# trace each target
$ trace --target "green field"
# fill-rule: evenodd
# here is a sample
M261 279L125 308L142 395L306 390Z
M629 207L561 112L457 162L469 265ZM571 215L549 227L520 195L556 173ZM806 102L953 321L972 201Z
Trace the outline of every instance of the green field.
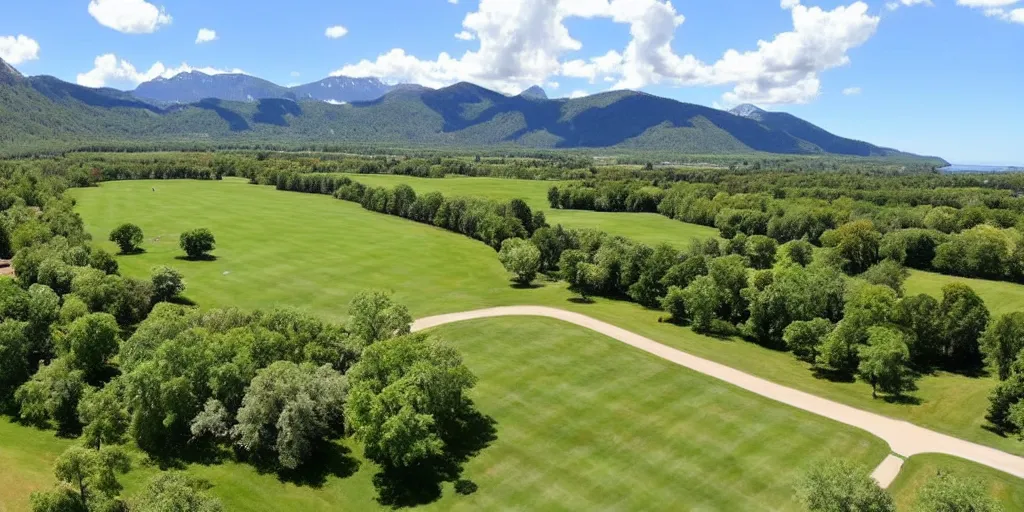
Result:
M495 419L498 438L465 466L464 476L478 484L480 490L468 497L457 496L447 484L441 499L431 505L438 510L493 510L513 507L530 510L666 510L679 507L707 510L795 510L792 485L800 471L820 457L843 456L873 468L888 453L884 442L864 432L779 404L690 371L587 330L553 320L507 318L475 321L438 328L435 334L458 347L480 382L471 394L481 412ZM345 478L329 477L321 488L300 487L238 463L190 467L189 471L214 483L212 492L223 500L227 510L348 510L374 507L373 464L360 460L358 472ZM0 456L0 498L14 510L23 509L29 490L50 486L49 468L54 458L70 443L45 432L0 422L0 437L5 440ZM125 476L126 495L136 492L156 469L144 467Z
M505 201L518 198L527 202L532 209L544 211L548 221L552 225L561 224L567 227L585 229L599 229L615 235L623 236L650 245L665 243L681 248L686 247L693 238L719 237L718 229L676 221L655 213L623 213L552 209L547 200L547 190L564 182L493 178L448 177L443 179L388 175L347 174L356 181L373 186L393 187L403 183L412 186L418 193L441 192L446 195L484 197Z
M971 478L979 480L988 488L989 493L1000 501L1007 512L1024 510L1024 480L972 462L950 456L935 454L924 454L911 457L905 463L899 475L888 489L897 501L898 510L913 510L919 490L928 480L941 472L954 474L962 478Z
M941 298L943 286L956 282L968 285L983 299L993 316L1019 311L1024 311L1024 285L1009 282L967 278L950 276L936 273L912 270L910 278L905 283L906 295L925 293Z
M357 205L324 196L286 192L229 180L222 182L169 181L111 182L97 188L72 190L87 226L100 245L113 250L105 235L120 222L136 222L146 231L146 253L118 258L125 273L144 277L155 264L171 264L185 273L189 288L185 295L205 307L230 306L265 308L280 304L305 308L315 313L337 319L344 318L348 301L356 291L369 287L393 289L398 300L408 304L414 317L499 305L526 304L546 305L580 312L628 329L666 344L785 385L1023 455L1023 443L998 436L982 428L993 380L945 374L926 376L918 382L920 405L890 403L872 399L870 386L862 382L836 383L817 378L791 354L769 350L739 340L722 340L694 334L691 330L657 322L662 313L624 302L600 299L591 304L576 304L562 283L546 283L534 289L514 289L491 248L465 237L395 217L365 211ZM177 232L200 226L211 228L218 237L217 261L208 262L178 261Z

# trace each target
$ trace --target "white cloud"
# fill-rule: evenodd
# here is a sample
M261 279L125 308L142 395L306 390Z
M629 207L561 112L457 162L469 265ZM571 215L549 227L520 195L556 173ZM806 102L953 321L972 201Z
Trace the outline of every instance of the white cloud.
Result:
M579 90L575 90L570 93L569 98L571 99L582 98L590 95L587 91Z
M302 75L299 72L295 71L294 71L290 73L290 76L296 78Z
M886 3L886 8L890 11L894 11L902 7L911 7L917 5L925 5L931 7L935 6L931 0L894 0Z
M1000 19L1007 22L1024 24L1024 8L1008 9L1010 7L1018 4L1021 0L957 0L957 5L978 9L981 9L986 16Z
M201 28L198 32L195 42L196 44L200 44L204 43L211 42L217 39L217 34L215 30L205 28Z
M668 0L481 0L478 10L466 15L462 28L479 40L479 48L457 57L442 52L435 60L423 60L398 47L375 58L344 66L335 75L380 77L438 87L465 80L513 94L532 84L541 83L556 75L615 83L615 88L640 88L652 84L684 86L732 85L734 89L723 97L725 102L800 103L812 100L820 92L819 72L850 63L848 52L869 40L877 29L881 17L869 15L867 3L859 1L827 11L820 8L803 6L799 0L780 0L781 7L792 12L793 30L776 35L772 41L758 41L756 50L741 52L729 49L718 62L707 64L691 55L677 55L671 46L676 32L685 20ZM608 50L601 56L565 61L564 55L581 50L582 44L571 36L563 21L569 18L594 18L601 17L630 27L631 40L624 50Z
M456 33L454 37L459 40L466 41L474 40L475 36L471 33L467 31L463 30L463 31Z
M239 68L228 70L209 67L195 68L183 62L179 67L169 68L160 62L156 62L147 71L139 71L131 63L112 54L104 54L94 59L94 68L87 72L78 74L76 80L79 85L90 87L102 87L114 85L127 85L134 86L159 77L170 78L180 73L196 71L211 75L230 73L245 73Z
M158 7L144 0L91 0L88 7L88 12L102 25L123 33L134 34L154 33L160 26L172 23L172 17L166 13L162 7Z
M325 36L331 39L336 39L341 38L348 34L348 30L346 27L339 25L328 27L325 31Z
M848 96L861 94L862 90L860 87L849 87L842 90L842 94Z
M560 83L556 81L551 81L547 83L547 87L551 89L557 89L560 87Z
M36 41L24 35L6 36L0 37L0 58L13 65L17 65L27 61L38 59L40 47Z
M446 0L451 4L456 5L458 4L458 0Z

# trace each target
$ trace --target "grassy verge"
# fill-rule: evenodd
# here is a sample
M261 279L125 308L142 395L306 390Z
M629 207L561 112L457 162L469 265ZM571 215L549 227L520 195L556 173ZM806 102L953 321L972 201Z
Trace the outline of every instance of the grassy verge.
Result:
M899 475L888 489L897 501L898 510L913 510L918 493L928 480L941 472L979 480L986 486L990 494L998 499L1007 511L1015 511L1024 510L1024 480L1015 477L972 462L950 456L935 454L925 454L908 458Z

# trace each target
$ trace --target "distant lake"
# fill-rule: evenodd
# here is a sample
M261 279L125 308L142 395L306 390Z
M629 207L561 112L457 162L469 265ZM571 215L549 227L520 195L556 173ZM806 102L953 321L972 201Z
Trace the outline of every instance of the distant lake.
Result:
M1001 166L979 165L957 164L953 164L949 166L938 169L944 172L977 172L981 173L990 172L1024 172L1024 167L1014 166Z

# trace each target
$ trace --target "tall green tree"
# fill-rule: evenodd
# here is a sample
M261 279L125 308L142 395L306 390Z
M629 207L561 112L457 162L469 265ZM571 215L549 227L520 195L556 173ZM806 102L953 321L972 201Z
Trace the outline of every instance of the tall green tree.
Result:
M389 293L381 291L363 291L356 294L349 306L349 319L346 325L347 330L366 344L371 344L382 340L409 333L412 321L411 316L405 306L396 302Z
M528 285L533 281L541 266L541 251L529 241L519 238L510 238L502 242L499 259L507 271L515 274L515 281L521 285Z
M1010 377L1011 366L1024 348L1024 312L1014 312L999 317L992 322L985 332L981 340L981 345L987 362L995 371L1001 381Z
M912 388L912 374L908 368L910 360L909 350L900 331L885 327L870 327L868 331L868 344L860 348L859 354L860 358L858 369L861 378L872 385L872 395L876 398L879 390L899 397L905 391Z

